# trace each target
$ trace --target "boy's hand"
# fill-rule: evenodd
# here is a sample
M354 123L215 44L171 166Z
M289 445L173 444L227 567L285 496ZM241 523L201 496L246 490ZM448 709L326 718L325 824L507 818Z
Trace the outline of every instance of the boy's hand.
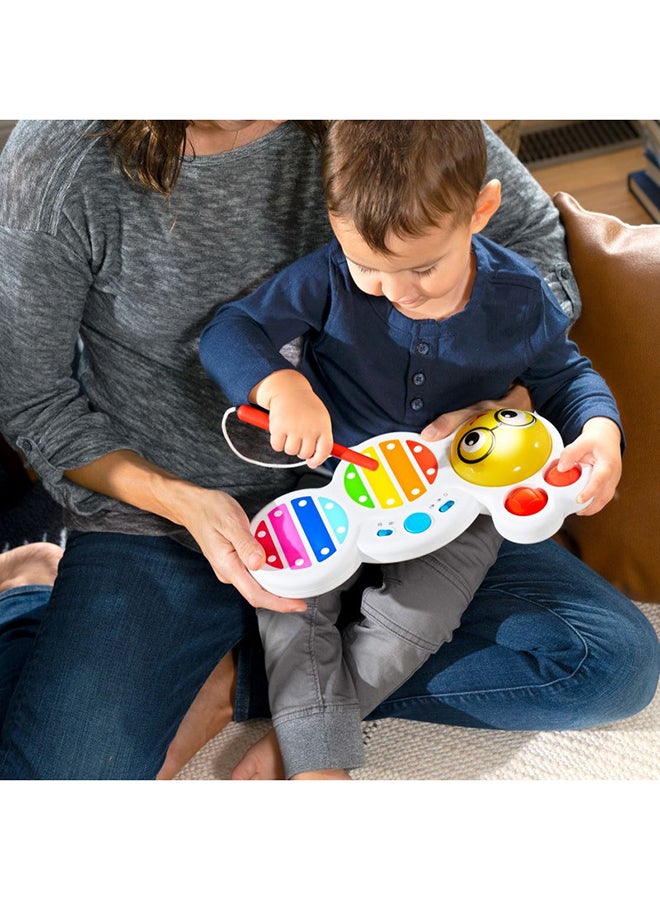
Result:
M491 409L502 408L512 408L532 411L533 407L529 393L526 388L521 385L515 385L506 396L496 400L484 400L469 407L443 414L425 427L420 435L422 439L431 442L442 439L448 436L472 416Z
M310 388L276 393L271 399L269 413L271 445L275 451L281 451L305 460L310 468L314 468L322 464L330 455L333 443L331 423L329 414L324 404Z
M296 370L285 369L273 372L254 387L250 393L249 401L269 410L269 426L272 448L277 452L283 452L304 459L311 468L321 465L331 453L333 443L332 428L329 414L325 406L313 390L308 380Z
M558 471L566 471L579 462L589 464L593 467L590 480L577 498L580 503L593 499L590 505L576 514L588 516L599 512L613 497L622 473L621 446L621 433L618 426L613 420L603 417L594 417L586 422L580 435L574 442L564 448L558 463Z

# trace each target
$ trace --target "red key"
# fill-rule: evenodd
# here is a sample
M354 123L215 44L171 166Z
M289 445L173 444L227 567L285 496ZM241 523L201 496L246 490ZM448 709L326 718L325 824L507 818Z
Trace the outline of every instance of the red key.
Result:
M565 471L561 472L557 469L558 462L556 460L548 469L544 476L545 481L550 485L559 487L568 486L578 481L582 473L581 467L577 464Z
M505 508L514 515L523 516L527 516L532 515L542 510L547 503L548 497L545 491L539 488L519 487L510 492L505 501Z

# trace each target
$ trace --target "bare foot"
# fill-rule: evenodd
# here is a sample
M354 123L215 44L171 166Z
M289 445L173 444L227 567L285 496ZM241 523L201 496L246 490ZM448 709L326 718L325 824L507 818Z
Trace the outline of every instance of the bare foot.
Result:
M245 754L232 773L232 780L283 780L285 776L283 764L278 741L274 729L270 729L268 733L253 745ZM346 770L340 769L327 769L300 773L292 776L290 780L352 780Z
M0 554L0 592L10 588L34 585L53 585L56 576L58 565L63 553L63 549L57 545L49 542L36 542L17 547Z
M253 745L248 750L232 772L232 780L284 780L284 768L275 731L271 729L268 733Z
M201 688L183 719L172 742L169 746L165 760L157 776L157 780L171 780L195 754L210 740L232 721L236 671L233 654L230 650L217 665Z
M351 777L345 769L324 769L299 773L296 775L292 776L291 780L352 780Z

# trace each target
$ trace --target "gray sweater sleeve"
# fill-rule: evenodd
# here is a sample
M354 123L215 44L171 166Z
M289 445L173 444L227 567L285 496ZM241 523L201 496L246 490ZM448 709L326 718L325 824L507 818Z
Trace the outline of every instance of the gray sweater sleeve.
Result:
M43 144L34 139L9 141L0 159L0 320L3 338L0 342L0 429L23 454L49 491L62 504L85 515L93 512L107 499L64 478L64 471L87 463L111 451L131 445L104 413L93 409L73 371L75 352L84 308L93 279L90 244L83 217L75 226L62 210L63 199L79 165L94 143L80 126L70 128L67 139L70 148L81 148L79 152L65 153L59 145Z
M484 125L488 149L488 179L498 178L502 185L502 204L483 233L493 241L517 252L535 264L557 298L571 321L575 321L581 312L581 303L578 288L568 261L565 234L558 211L547 194L524 166L488 126Z
M91 280L89 265L58 239L42 232L0 227L0 303L3 331L0 353L0 426L11 442L23 452L29 465L37 471L53 495L70 508L89 513L104 500L101 496L76 485L64 478L64 470L83 465L111 451L130 446L130 442L116 431L105 414L93 411L73 374L74 355L84 303Z

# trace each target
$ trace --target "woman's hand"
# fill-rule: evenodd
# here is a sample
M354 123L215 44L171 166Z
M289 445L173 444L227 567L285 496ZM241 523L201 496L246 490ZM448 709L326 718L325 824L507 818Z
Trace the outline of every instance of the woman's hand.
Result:
M283 598L265 591L248 571L257 569L265 562L265 552L250 532L247 516L237 502L224 492L203 488L173 475L130 450L119 450L110 453L84 466L64 472L68 479L85 487L165 518L186 528L196 541L220 581L233 585L252 606L266 608L281 612L301 612L307 608L304 600Z
M421 439L432 442L447 437L463 423L473 416L490 409L508 408L532 411L533 407L529 393L522 385L515 385L506 396L497 400L485 400L463 409L445 413L425 427L421 434Z
M284 598L271 594L259 585L248 571L260 568L265 561L265 551L250 532L248 518L238 503L225 492L198 488L194 504L190 505L183 524L193 536L221 582L232 584L252 606L283 612L303 612L308 607L304 600Z
M590 516L600 511L613 497L622 473L621 444L621 433L615 421L605 417L594 417L586 422L580 435L575 441L565 447L560 456L557 467L558 471L567 471L577 463L590 464L593 468L589 481L577 498L578 503L584 503L591 500L590 505L579 511L577 515Z

